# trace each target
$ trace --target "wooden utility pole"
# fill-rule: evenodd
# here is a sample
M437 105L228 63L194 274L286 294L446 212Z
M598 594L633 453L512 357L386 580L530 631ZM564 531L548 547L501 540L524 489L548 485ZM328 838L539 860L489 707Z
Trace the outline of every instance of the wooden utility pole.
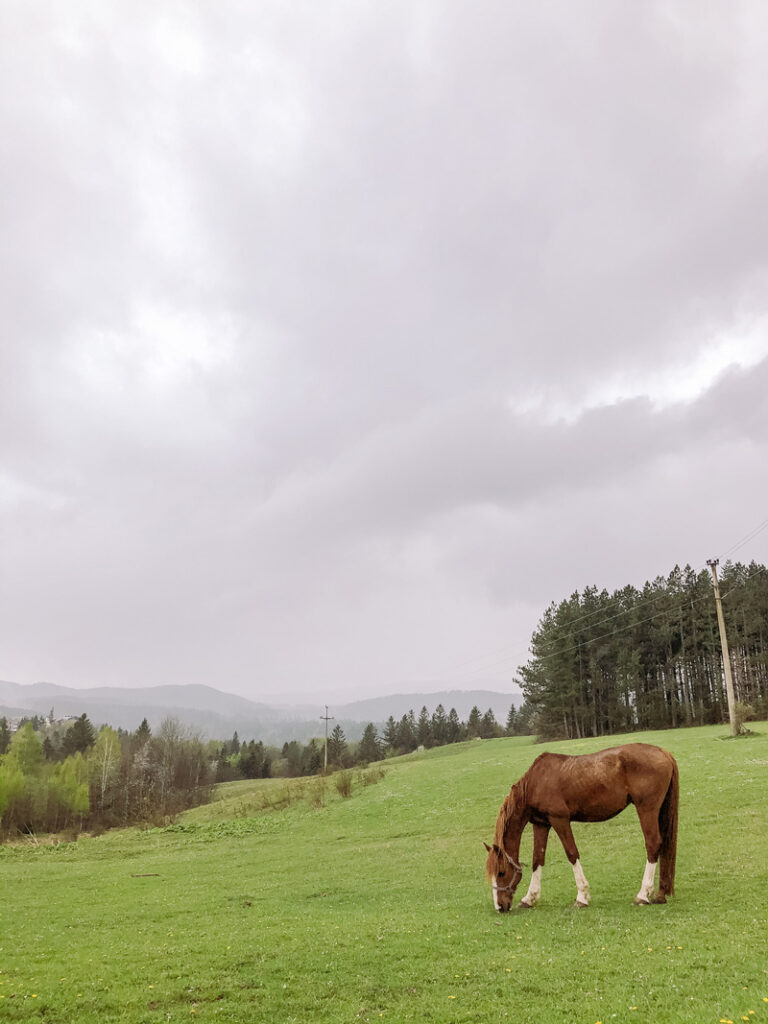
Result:
M324 756L324 774L327 774L327 765L328 761L327 756L328 732L328 720L335 720L333 716L328 716L328 706L325 704L325 715L320 717L325 723L325 733Z
M738 734L739 729L736 718L735 699L728 646L717 573L717 567L719 559L707 560L712 573L715 598L723 661L731 732L734 736Z

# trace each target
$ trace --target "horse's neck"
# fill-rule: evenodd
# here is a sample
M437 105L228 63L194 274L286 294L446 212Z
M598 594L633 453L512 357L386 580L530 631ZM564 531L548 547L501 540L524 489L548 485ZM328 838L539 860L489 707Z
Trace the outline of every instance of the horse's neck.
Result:
M522 832L526 821L521 792L518 783L512 789L502 805L497 826L497 835L496 842L504 848L511 857L518 861L519 848Z
M519 860L519 851L524 822L521 818L516 815L507 821L503 834L502 840L503 846L507 853L515 860Z

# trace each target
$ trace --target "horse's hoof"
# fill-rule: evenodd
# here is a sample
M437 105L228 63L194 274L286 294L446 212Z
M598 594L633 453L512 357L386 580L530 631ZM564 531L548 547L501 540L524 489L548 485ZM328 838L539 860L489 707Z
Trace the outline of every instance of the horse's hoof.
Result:
M655 893L651 900L651 903L656 904L663 904L667 903L665 894L659 893Z
M632 903L637 906L642 905L649 905L649 901L641 898L637 896Z
M573 904L575 908L586 908L590 905L577 899Z
M519 908L522 909L533 909L533 904L527 903L525 901L521 901L519 904Z

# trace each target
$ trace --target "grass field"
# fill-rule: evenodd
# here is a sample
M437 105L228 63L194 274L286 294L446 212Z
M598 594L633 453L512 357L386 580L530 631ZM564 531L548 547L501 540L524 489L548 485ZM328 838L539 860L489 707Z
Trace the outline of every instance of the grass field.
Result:
M544 748L583 753L612 744L604 739L534 746L529 739L478 741L393 760L377 785L356 785L345 801L329 786L324 807L312 806L312 792L281 809L264 809L264 783L225 786L217 803L189 813L172 829L116 832L56 847L0 848L0 1021L155 1022L196 1018L240 1022L468 1021L477 1022L708 1022L752 1020L768 1024L768 723L757 723L752 737L726 740L723 726L625 737L658 743L675 753L681 769L681 804L676 896L665 906L633 907L646 859L639 824L631 808L609 823L573 826L593 895L589 909L575 910L573 874L555 836L550 840L541 901L534 910L497 915L484 874L483 839L490 840L499 805L509 786ZM521 856L530 863L531 837L527 829Z

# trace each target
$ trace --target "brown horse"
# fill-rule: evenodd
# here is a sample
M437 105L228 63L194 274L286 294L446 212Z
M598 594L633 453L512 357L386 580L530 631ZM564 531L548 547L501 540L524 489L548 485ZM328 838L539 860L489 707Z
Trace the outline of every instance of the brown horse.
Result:
M521 834L530 821L533 829L533 864L529 889L519 906L530 909L540 897L542 870L550 827L555 829L572 866L577 889L576 906L585 907L589 904L589 885L580 864L578 851L571 829L571 821L593 822L611 819L631 803L635 804L646 845L647 861L642 883L634 904L664 903L674 890L679 789L678 766L673 756L662 748L642 743L632 743L591 754L572 756L547 752L538 756L525 774L512 787L500 809L492 847L484 844L488 852L486 871L493 888L494 907L501 913L509 910L523 873L519 858ZM659 892L654 894L655 868L661 860Z

